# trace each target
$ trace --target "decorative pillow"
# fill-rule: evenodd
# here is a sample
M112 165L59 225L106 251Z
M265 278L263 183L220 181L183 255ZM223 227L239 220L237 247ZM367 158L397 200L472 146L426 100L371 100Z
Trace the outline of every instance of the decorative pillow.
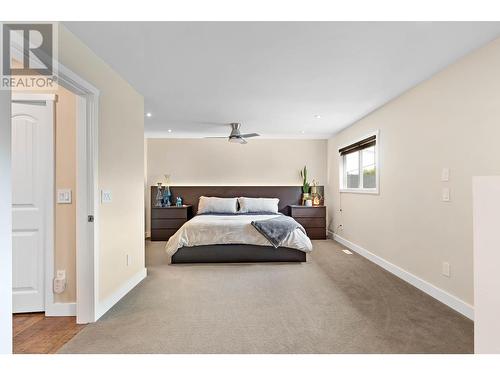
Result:
M197 214L210 213L226 213L237 214L237 198L230 198L208 197L203 196L199 197L198 210Z
M278 213L278 208L279 198L255 198L239 197L238 202L240 207L239 212L242 213L252 213L263 212Z

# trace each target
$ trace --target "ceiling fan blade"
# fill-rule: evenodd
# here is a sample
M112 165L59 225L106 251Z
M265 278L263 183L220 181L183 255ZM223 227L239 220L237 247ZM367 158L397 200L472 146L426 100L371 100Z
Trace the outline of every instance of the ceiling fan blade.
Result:
M246 134L242 134L241 137L243 138L247 138L260 136L260 134L254 133L250 133Z
M243 144L247 144L248 143L245 139L241 138L239 140L241 141L238 143Z

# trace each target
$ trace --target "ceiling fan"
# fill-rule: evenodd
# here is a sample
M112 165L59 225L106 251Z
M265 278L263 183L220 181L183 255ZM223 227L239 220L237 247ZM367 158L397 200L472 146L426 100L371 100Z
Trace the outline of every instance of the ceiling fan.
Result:
M260 136L260 134L255 133L241 134L240 130L241 126L241 123L230 123L231 128L231 132L229 136L230 137L204 137L207 138L227 138L229 142L233 143L237 143L244 144L248 143L245 138L248 138Z

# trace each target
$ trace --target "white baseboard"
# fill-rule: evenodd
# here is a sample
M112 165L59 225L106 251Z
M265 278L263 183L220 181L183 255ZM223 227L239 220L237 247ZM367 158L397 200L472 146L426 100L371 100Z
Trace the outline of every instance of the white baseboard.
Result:
M53 303L46 306L45 316L76 316L76 303Z
M120 288L107 298L103 301L99 303L96 309L96 315L95 319L96 321L101 317L111 308L118 302L129 292L147 276L147 270L148 269L144 268L133 276L123 284Z
M335 233L333 232L329 229L327 229L327 238L330 239L335 240Z
M340 236L329 231L329 235L333 236L333 239L340 243L393 274L436 299L463 315L472 320L474 319L474 307L443 290L424 280L401 268L359 246Z

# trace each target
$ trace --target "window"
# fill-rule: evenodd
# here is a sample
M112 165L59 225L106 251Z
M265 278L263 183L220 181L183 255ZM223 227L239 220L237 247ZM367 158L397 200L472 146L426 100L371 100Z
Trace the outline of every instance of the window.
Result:
M378 166L377 132L349 145L339 149L340 157L340 192L378 193Z

